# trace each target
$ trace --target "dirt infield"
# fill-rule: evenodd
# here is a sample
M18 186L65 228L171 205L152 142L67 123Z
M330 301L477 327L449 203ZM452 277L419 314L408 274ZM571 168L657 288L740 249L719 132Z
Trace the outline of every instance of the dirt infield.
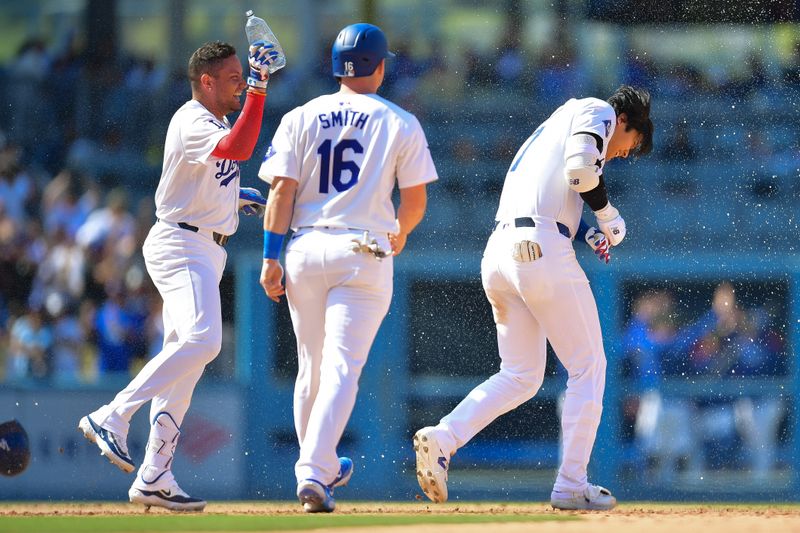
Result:
M709 533L800 531L800 505L726 504L668 504L638 503L624 504L610 512L558 512L543 504L507 503L451 503L443 505L420 503L340 503L334 515L320 516L312 523L295 502L210 502L203 515L194 515L200 522L206 517L222 520L231 516L228 531L257 531L304 530L347 532L425 532L448 533L485 531L488 525L495 533L512 533L528 531L561 533L611 531L622 533L688 533L698 531ZM114 517L115 523L130 524L130 529L121 528L116 531L145 531L136 525L140 516L159 520L176 514L154 509L147 513L141 508L127 504L105 503L0 503L0 531L11 531L12 517L24 520L51 517L68 518L69 523L78 522L83 517ZM234 517L263 517L258 526L248 525ZM458 523L425 523L426 520L445 520ZM398 525L412 518L420 523ZM271 516L282 521L270 522ZM197 530L206 529L198 523ZM492 522L492 517L497 517L498 523ZM68 528L71 532L83 530Z

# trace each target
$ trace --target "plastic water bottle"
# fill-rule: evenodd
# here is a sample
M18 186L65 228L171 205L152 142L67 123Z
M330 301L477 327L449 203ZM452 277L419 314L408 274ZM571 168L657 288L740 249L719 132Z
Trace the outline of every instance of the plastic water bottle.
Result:
M273 45L275 49L278 53L278 57L267 67L270 74L284 67L286 63L285 55L279 42L267 24L265 20L254 15L252 9L246 12L247 19L245 30L248 42L251 46L255 42L260 40Z

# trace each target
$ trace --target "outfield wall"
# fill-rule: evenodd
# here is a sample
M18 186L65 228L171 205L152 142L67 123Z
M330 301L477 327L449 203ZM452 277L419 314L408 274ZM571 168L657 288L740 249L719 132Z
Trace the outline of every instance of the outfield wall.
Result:
M118 383L107 383L103 386L90 390L76 390L4 387L0 391L0 420L16 418L23 422L31 443L31 461L26 471L13 478L0 477L0 500L127 500L127 493L135 474L126 474L101 457L97 447L85 440L77 425L80 418L113 398ZM247 476L245 457L242 447L243 421L246 414L241 407L242 390L239 386L206 385L197 388L190 413L185 418L179 443L180 452L173 469L179 482L193 492L206 498L223 499L243 497ZM149 429L148 420L148 404L132 420L128 441L129 450L138 465L143 455Z

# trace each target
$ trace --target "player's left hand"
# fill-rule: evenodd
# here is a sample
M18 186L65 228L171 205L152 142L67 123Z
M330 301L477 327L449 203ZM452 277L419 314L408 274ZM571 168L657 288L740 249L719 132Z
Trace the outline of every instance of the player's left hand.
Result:
M392 250L393 255L399 255L405 246L406 244L408 234L402 233L395 234L389 234L389 239Z
M586 232L584 239L587 244L591 247L599 260L607 264L610 262L611 258L608 240L604 234L593 227L590 227Z
M263 41L255 41L249 48L248 62L250 69L247 81L247 85L261 91L266 91L269 78L268 66L277 59L278 53L274 46Z
M611 246L617 246L626 237L626 225L618 210L609 203L604 208L595 212L600 231L605 234Z
M281 282L283 277L283 268L279 261L274 259L264 259L260 277L260 283L268 297L275 302L280 302L280 296L285 295L285 290Z
M239 209L246 215L256 215L260 217L264 214L267 201L256 188L242 187L239 193Z

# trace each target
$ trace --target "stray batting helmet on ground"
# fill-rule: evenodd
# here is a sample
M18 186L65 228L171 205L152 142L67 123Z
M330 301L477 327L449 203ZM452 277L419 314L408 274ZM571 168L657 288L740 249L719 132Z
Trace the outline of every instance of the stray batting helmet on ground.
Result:
M28 465L30 458L30 448L27 434L21 424L16 419L0 424L0 474L7 476L14 476L19 474L25 470Z
M394 57L393 53L389 52L387 40L382 30L377 26L366 23L358 23L347 26L340 31L332 47L332 63L333 75L339 77L362 77L371 75L375 70L382 59Z

